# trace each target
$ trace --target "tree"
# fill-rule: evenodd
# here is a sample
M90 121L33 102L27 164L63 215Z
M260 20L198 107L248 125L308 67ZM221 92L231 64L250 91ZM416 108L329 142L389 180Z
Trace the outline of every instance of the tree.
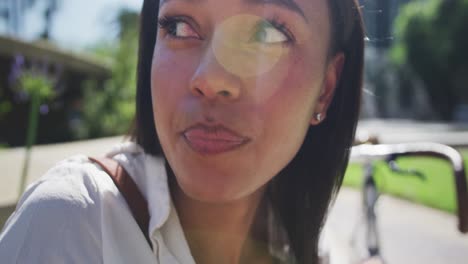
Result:
M7 3L12 1L3 1L6 2L2 5L0 5L0 18L1 18L7 21L8 29L16 35L21 35L21 30L24 18L24 13L28 10L33 8L39 2L45 3L46 5L43 15L45 20L45 25L43 31L40 36L40 38L49 39L50 31L52 24L53 17L54 13L58 10L61 1L57 0L13 0L13 4Z
M135 113L136 77L137 59L139 14L129 10L123 9L118 14L116 20L119 27L118 41L116 45L106 43L94 48L94 53L99 56L113 59L112 76L102 87L98 84L90 81L85 88L85 94L83 106L83 121L82 128L77 133L76 137L81 138L90 138L115 135L127 132Z
M436 111L440 113L443 119L448 120L452 118L455 107L460 104L468 104L468 0L428 0L411 2L403 7L395 22L395 34L396 42L392 49L392 59L396 64L409 66L423 81Z

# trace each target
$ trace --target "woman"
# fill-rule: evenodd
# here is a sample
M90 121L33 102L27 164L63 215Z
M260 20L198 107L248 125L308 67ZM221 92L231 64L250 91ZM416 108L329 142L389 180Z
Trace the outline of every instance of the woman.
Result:
M145 0L142 9L138 74L136 127L132 135L134 143L124 144L109 154L126 169L148 202L150 217L147 244L118 190L100 168L83 156L77 156L61 163L28 189L0 236L0 257L14 262L53 263L57 262L96 263L319 263L318 240L330 201L340 186L347 163L359 112L363 59L363 30L357 2L350 0L167 0L161 1Z

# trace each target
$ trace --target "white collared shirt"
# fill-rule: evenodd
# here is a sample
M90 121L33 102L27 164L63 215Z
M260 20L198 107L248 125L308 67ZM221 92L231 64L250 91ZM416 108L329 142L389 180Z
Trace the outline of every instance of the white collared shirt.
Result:
M150 215L149 232L154 251L150 248L139 227L135 221L124 199L111 179L98 165L91 163L85 154L74 156L59 163L28 188L18 203L16 210L6 223L0 236L0 263L100 263L124 264L133 263L166 263L195 264L191 254L169 195L164 161L160 158L145 154L139 146L133 143L123 143L106 155L118 161L127 171L147 199Z
M149 230L153 251L149 246L137 223L134 219L124 199L110 177L97 165L93 163L84 155L74 156L59 163L28 188L19 201L16 210L6 223L0 235L0 263L110 263L114 264L135 263L195 264L170 197L166 172L163 159L147 154L136 144L128 142L116 146L107 156L115 159L125 168L147 200L150 214Z

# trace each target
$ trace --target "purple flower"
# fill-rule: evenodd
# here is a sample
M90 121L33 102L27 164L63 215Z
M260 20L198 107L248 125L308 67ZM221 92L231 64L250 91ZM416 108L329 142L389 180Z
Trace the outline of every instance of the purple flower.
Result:
M21 81L22 77L29 75L33 77L44 78L48 80L53 89L52 94L56 96L64 92L64 86L61 81L63 70L63 66L59 64L51 64L47 58L39 59L26 59L22 54L16 54L13 59L10 72L8 78L8 83L14 94L14 100L17 102L24 102L29 100L30 98L29 92L25 90L25 87L22 87ZM47 114L50 110L44 110Z
M17 80L18 80L21 75L23 71L23 68L25 64L25 61L24 56L20 55L22 54L19 54L15 55L10 73L8 77L8 82L11 87Z
M47 104L43 104L40 106L40 110L39 110L42 115L45 115L49 113L49 106Z

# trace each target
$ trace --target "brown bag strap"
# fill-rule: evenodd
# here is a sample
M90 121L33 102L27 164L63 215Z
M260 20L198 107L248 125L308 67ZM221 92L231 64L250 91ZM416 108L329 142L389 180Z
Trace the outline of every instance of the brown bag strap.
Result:
M147 241L150 247L152 248L152 244L149 237L148 231L150 218L146 199L141 193L137 186L133 180L128 174L126 170L116 161L110 158L104 157L97 158L87 157L92 161L98 164L112 179L114 183L126 201L132 213L134 218L139 226Z

